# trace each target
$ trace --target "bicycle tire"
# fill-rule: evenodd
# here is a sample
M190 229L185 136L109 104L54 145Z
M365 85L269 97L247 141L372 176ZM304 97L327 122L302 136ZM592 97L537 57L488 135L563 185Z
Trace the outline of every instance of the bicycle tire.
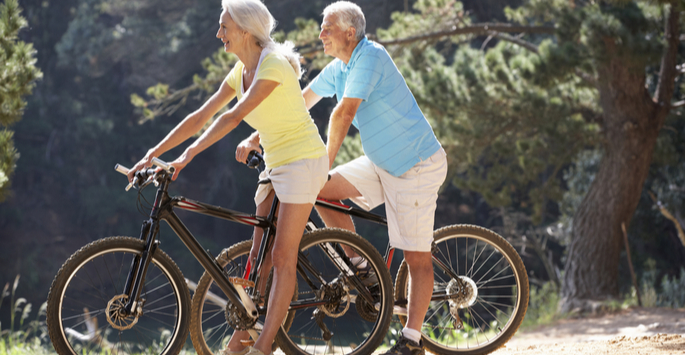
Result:
M356 234L342 229L330 229L326 228L313 231L304 235L300 245L300 250L315 268L318 275L324 278L324 282L315 284L314 287L324 291L316 291L303 279L301 271L298 272L299 303L308 300L326 300L326 304L316 307L297 310L290 329L280 328L276 337L276 342L285 353L291 355L330 354L347 354L351 355L370 354L381 344L388 330L392 316L393 305L392 296L392 280L383 259L373 245ZM338 243L352 248L367 260L376 274L378 284L362 286L369 290L376 289L374 303L380 306L376 314L361 314L357 306L351 305L353 299L360 298L359 291L350 286L348 279L337 269L323 251L328 242L330 246ZM322 328L319 322L331 331L330 338L324 340ZM334 295L328 292L332 290L348 290Z
M109 237L91 243L81 248L66 261L56 275L49 291L47 303L47 326L53 346L59 354L109 353L114 354L151 353L175 355L181 351L187 338L189 319L190 295L181 271L169 256L159 249L155 251L146 276L142 284L141 294L138 304L141 308L139 317L114 318L117 314L116 310L126 299L122 292L134 258L142 254L146 244L142 240L128 237Z
M447 355L465 354L474 355L491 353L505 344L515 333L523 320L528 307L529 287L525 266L515 249L502 237L490 230L472 225L455 225L442 228L434 232L433 256L449 266L462 280L470 280L476 291L452 302L443 299L432 301L421 329L423 342L426 349L436 354ZM409 275L406 263L403 259L398 272L395 285L395 300L406 300ZM454 296L455 283L434 263L434 294L448 290ZM456 329L455 317L450 312L457 312L463 323L463 330ZM406 325L406 316L400 315L400 323Z
M193 295L191 308L190 331L191 340L195 349L199 355L208 355L219 354L229 341L233 330L227 322L224 314L226 298L209 274L205 272L200 279ZM217 264L224 269L225 274L230 277L244 277L245 269L252 245L252 240L247 240L238 243L222 251L216 259ZM267 304L272 276L270 272L267 282L265 293L265 302ZM283 324L287 328L292 317L287 317ZM292 298L297 298L297 288ZM275 341L272 350L277 348Z

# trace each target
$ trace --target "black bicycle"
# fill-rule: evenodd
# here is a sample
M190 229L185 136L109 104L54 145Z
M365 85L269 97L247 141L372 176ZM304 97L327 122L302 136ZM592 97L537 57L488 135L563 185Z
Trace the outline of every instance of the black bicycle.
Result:
M452 225L435 230L432 248L434 283L432 300L421 331L426 348L435 354L449 355L466 354L487 354L502 346L515 334L524 318L528 306L529 285L525 266L515 249L502 237L493 231L473 225ZM223 331L229 328L224 320L214 316L223 308L214 296L205 298L194 296L194 304L201 302L202 314L205 320L201 323L206 342L214 344L223 338ZM407 264L402 260L395 281L394 314L398 315L400 323L405 326L409 275ZM315 205L387 226L385 217L337 202L318 199ZM374 320L380 305L368 303L365 297L354 300L356 311L369 322ZM249 245L240 247L236 244L234 252L225 256L227 260L249 253ZM219 290L208 292L207 281L210 276L204 276L196 293L218 294ZM384 257L388 270L392 261L394 250L389 244ZM295 323L306 323L309 319L307 314L293 315ZM313 232L319 229L315 221L310 219L306 230ZM300 327L291 327L290 334L297 336L293 330Z
M275 236L278 199L274 199L269 215L264 217L234 211L178 196L170 196L168 192L173 170L168 164L156 159L153 163L158 167L138 171L133 184L141 190L152 183L158 187L147 221L143 223L139 238L112 237L99 240L82 247L67 260L56 275L48 295L47 324L54 348L61 354L177 354L182 350L189 332L194 346L199 354L217 353L224 348L235 330L248 331L255 340L262 326L260 319L267 311L270 280L269 271L260 269ZM276 338L276 343L288 354L370 354L380 345L389 327L393 309L392 280L381 256L372 245L354 233L335 229L319 229L305 234L300 244L297 267L298 279L287 316ZM175 213L176 208L265 229L257 260L247 260L253 241L244 241L224 250L215 258L204 249ZM196 288L191 302L189 289L181 271L171 258L158 247L161 221L166 222L206 270ZM344 252L349 247L364 258L353 262ZM128 169L118 166L117 171L126 174ZM362 271L360 262L367 264Z

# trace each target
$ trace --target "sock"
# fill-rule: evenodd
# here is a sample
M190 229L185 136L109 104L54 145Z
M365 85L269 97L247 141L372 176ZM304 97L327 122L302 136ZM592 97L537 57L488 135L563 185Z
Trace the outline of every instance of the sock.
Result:
M357 269L362 269L366 267L367 265L367 261L361 256L358 256L350 258L351 263L356 266Z
M421 338L421 334L419 331L409 328L403 328L402 331L402 335L406 338L418 344L420 343Z

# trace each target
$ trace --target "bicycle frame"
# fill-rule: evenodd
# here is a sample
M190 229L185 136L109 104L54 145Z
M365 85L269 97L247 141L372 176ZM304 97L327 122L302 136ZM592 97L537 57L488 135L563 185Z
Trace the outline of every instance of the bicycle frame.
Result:
M339 202L331 201L321 198L317 198L315 205L349 215L355 217L361 218L381 225L387 227L387 218L356 207L346 205ZM462 280L452 271L450 267L446 265L432 254L433 263L452 279L456 280L460 288L465 286ZM395 249L388 243L384 257L387 268L390 269ZM434 292L430 301L446 300L455 296L449 297L444 291L436 293ZM319 228L314 221L310 218L307 225L308 230L313 230ZM407 299L403 300L396 300L395 303L396 306L406 305Z
M147 248L140 257L135 259L132 264L131 271L127 280L125 289L129 297L126 307L127 312L131 313L140 294L140 286L158 243L159 225L162 220L168 224L202 266L212 277L219 287L232 303L244 307L236 307L242 316L258 317L254 310L249 316L241 298L240 294L223 273L222 269L211 255L206 251L183 223L174 211L174 208L180 208L185 210L231 221L242 224L263 228L266 243L262 243L257 260L262 260L263 250L268 246L269 236L273 236L275 213L278 202L276 198L269 215L264 217L243 213L211 205L182 197L172 197L168 196L169 179L162 179L161 185L157 191L152 209L148 220L143 223L140 239L145 240ZM249 272L249 279L253 280L256 276L256 271L262 265L258 265Z
M255 283L263 263L264 257L273 243L275 235L275 222L279 199L274 196L271 208L267 217L244 213L208 204L180 196L170 197L168 193L170 180L166 174L160 182L149 218L143 224L140 239L146 241L146 247L141 256L134 259L125 287L126 293L129 297L125 311L132 312L140 295L140 285L145 276L149 264L158 244L159 224L161 220L165 221L217 284L232 304L243 306L236 307L241 317L249 316L255 319L260 314L256 309L248 310L242 297L248 297L243 290L238 291L225 275L222 269L211 255L206 251L174 212L174 207L242 224L262 228L264 232L256 260L256 265L252 265L249 260L243 277ZM327 243L323 249L331 259L344 261L335 264L339 271L349 276L355 275L355 271L350 268L351 262L339 245L334 246ZM318 277L316 270L301 252L298 256L297 270L314 290L318 290L306 273ZM290 305L290 309L301 309L325 304L326 301L299 300ZM360 296L372 303L373 297L363 286L358 277L351 277L350 281L360 292ZM258 182L265 184L268 180Z

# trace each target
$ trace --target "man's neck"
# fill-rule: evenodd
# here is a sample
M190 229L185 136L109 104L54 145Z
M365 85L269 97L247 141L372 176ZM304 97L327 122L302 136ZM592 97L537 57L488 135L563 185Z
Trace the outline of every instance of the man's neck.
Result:
M341 56L337 57L347 65L351 59L353 53L356 48L361 41L353 41L347 46L346 46Z

